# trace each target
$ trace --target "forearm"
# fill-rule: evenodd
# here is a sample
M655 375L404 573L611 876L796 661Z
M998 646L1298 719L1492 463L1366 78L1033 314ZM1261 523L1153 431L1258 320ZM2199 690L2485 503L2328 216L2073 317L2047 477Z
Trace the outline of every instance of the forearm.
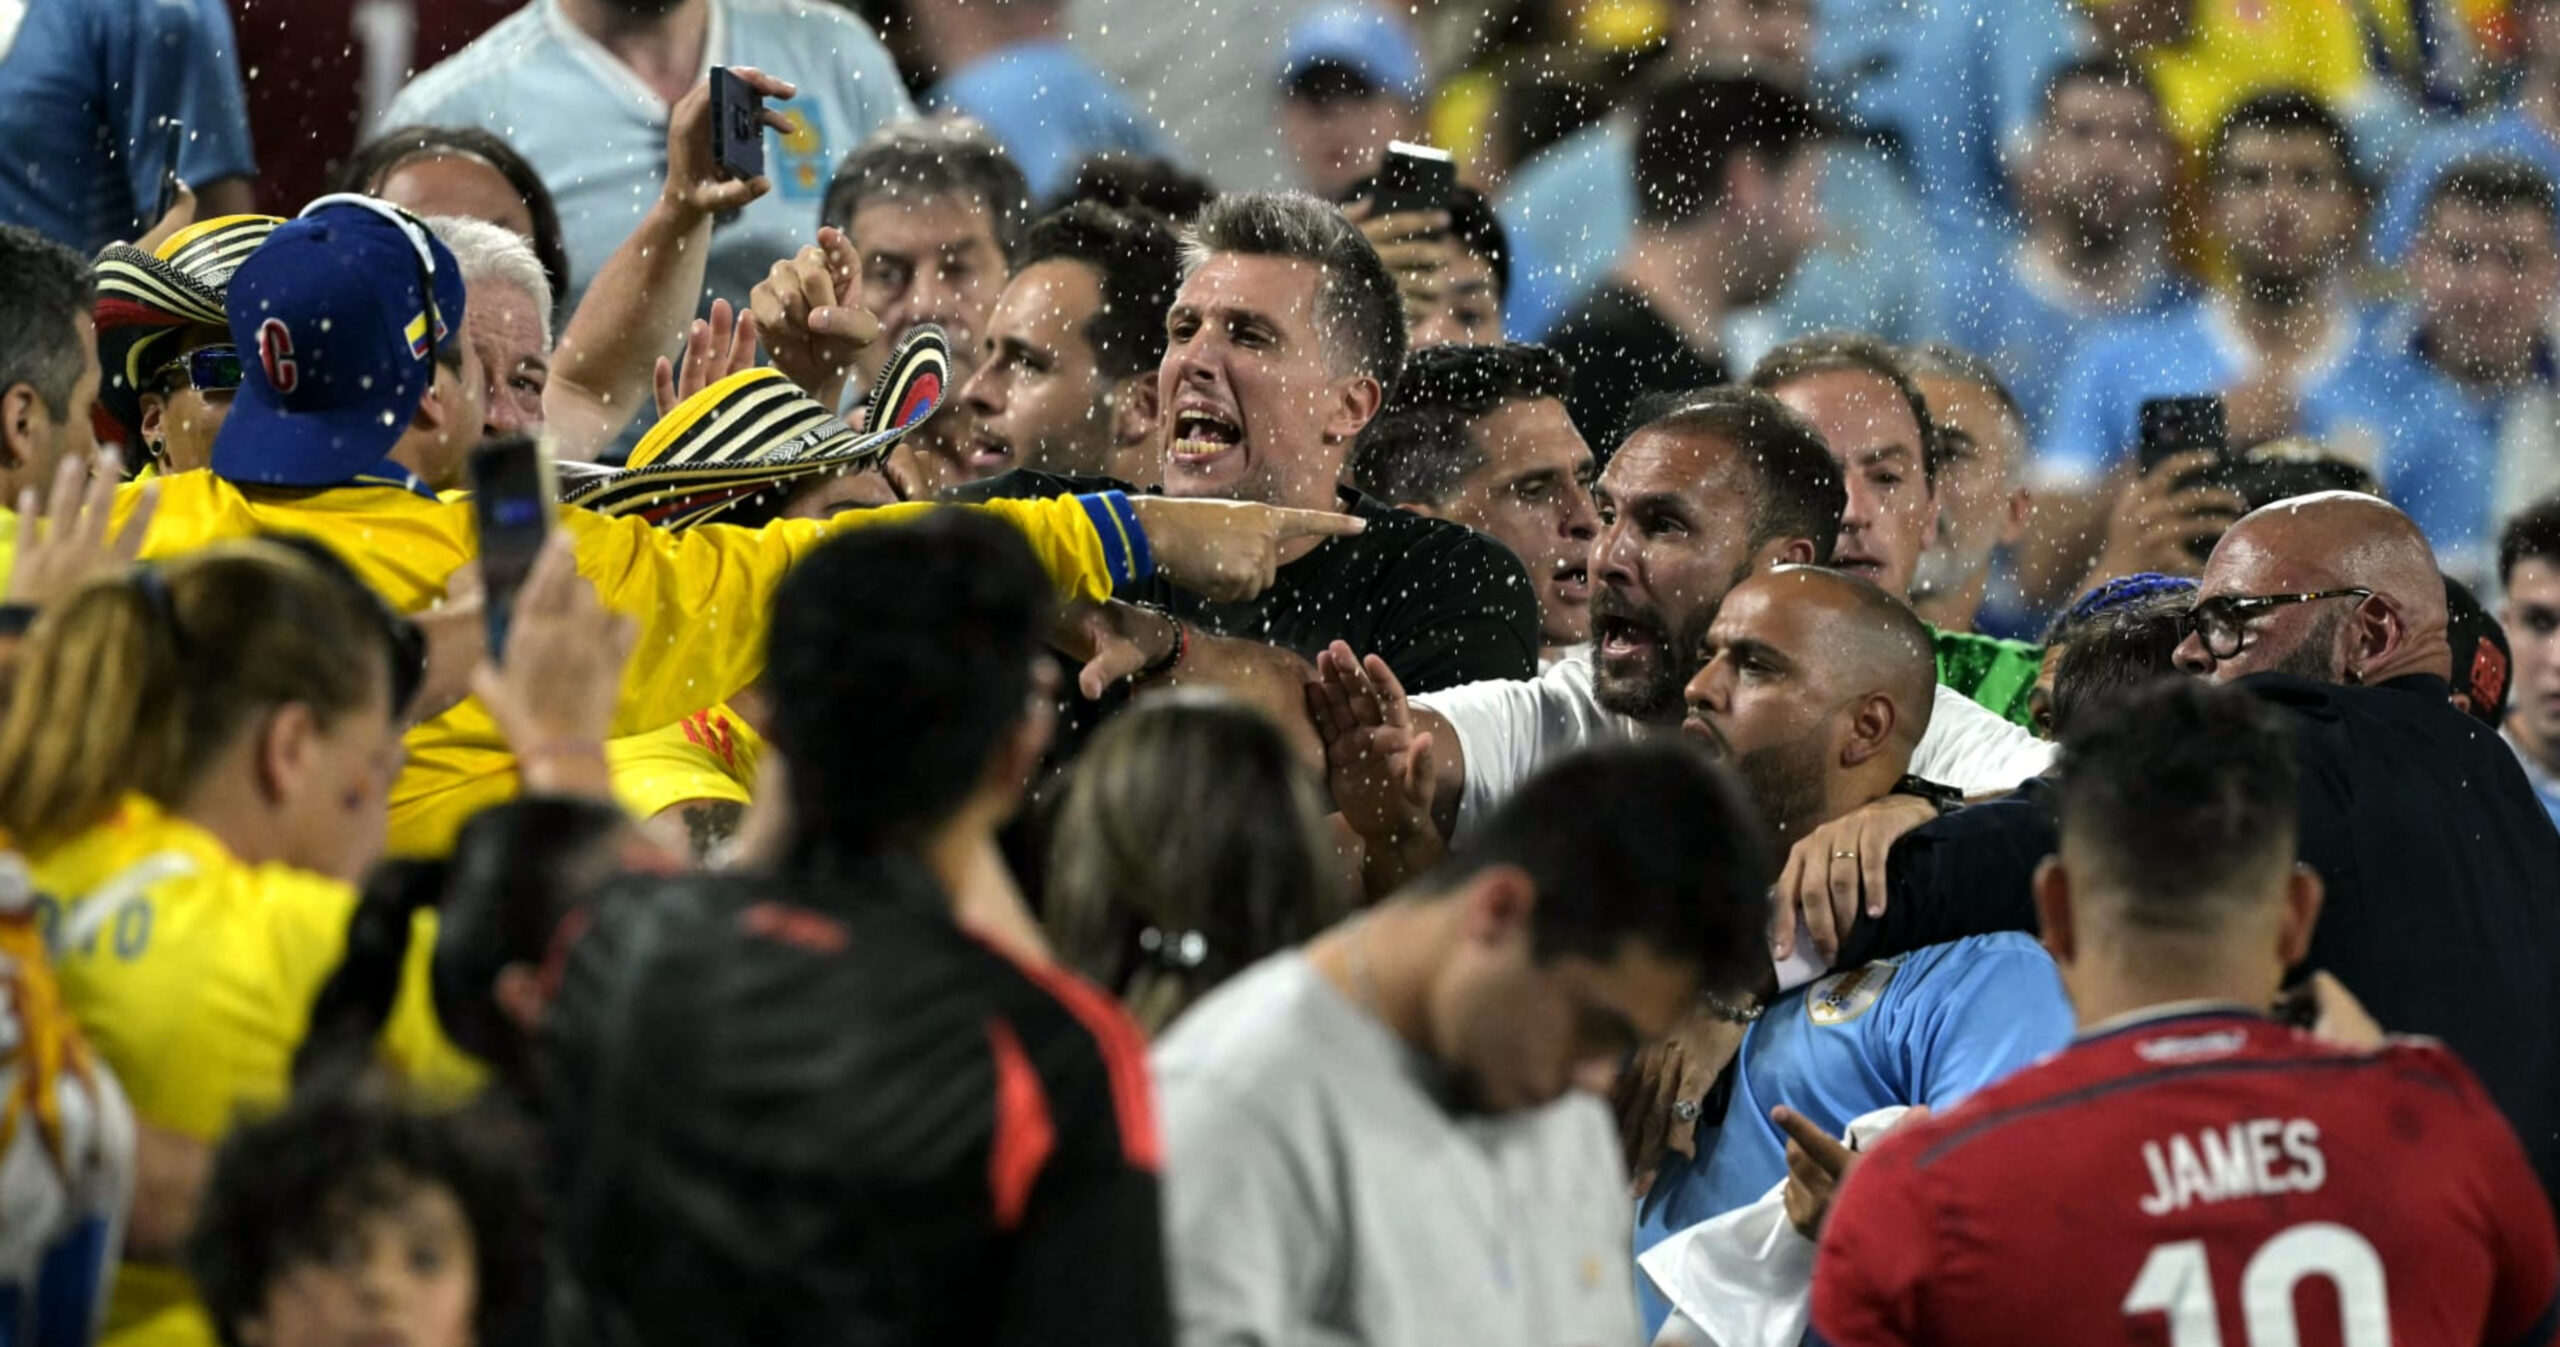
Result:
M587 459L622 431L649 395L654 363L697 310L704 283L713 222L709 215L661 197L598 272L558 344L544 402L545 416L565 458Z
M198 198L197 219L210 220L232 215L251 213L255 210L254 181L247 177L231 177L193 188Z
M1139 685L1138 695L1178 687L1213 687L1266 713L1282 731L1302 761L1321 774L1324 767L1324 748L1305 709L1306 685L1316 676L1311 664L1290 651L1244 639L1211 635L1194 626L1187 626L1185 647L1179 661L1168 673Z
M134 1186L123 1252L131 1260L162 1263L176 1263L211 1168L212 1148L191 1136L146 1124L136 1125Z

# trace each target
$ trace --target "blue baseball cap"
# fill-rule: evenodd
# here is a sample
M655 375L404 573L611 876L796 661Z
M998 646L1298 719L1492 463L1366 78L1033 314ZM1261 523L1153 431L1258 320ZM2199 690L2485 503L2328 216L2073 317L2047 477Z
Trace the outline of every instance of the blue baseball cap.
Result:
M296 487L336 486L373 476L401 437L432 380L434 353L460 340L466 294L454 255L415 216L377 199L341 193L314 201L294 220L277 227L232 276L224 303L233 340L243 358L243 380L211 451L212 472L235 482Z
M1284 88L1319 64L1345 68L1381 89L1419 104L1427 93L1423 57L1413 34L1399 21L1383 11L1364 5L1332 5L1311 13L1290 28L1285 41L1280 75Z

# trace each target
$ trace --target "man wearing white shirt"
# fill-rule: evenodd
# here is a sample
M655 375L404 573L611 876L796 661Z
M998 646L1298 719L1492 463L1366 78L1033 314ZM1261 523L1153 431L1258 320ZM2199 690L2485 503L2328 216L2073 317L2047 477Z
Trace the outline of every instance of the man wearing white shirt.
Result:
M1418 698L1408 706L1384 667L1338 646L1319 662L1322 679L1310 699L1337 804L1366 844L1370 891L1383 894L1465 838L1540 766L1586 744L1677 729L1684 711L1681 689L1702 663L1705 634L1730 588L1777 564L1828 564L1846 501L1839 465L1808 423L1764 393L1722 388L1698 395L1635 430L1612 458L1593 493L1603 525L1590 562L1594 648L1527 680L1481 682ZM1972 794L2005 791L2050 765L2051 747L1941 686L1928 730L1913 757L1912 774Z
M660 194L670 108L715 65L750 65L798 87L797 96L775 108L792 126L767 135L767 173L775 189L714 230L708 273L708 291L741 307L772 266L810 241L835 163L875 130L914 111L888 51L851 10L819 0L535 0L460 52L422 74L394 99L386 121L480 126L507 139L537 168L556 199L570 255L572 306Z

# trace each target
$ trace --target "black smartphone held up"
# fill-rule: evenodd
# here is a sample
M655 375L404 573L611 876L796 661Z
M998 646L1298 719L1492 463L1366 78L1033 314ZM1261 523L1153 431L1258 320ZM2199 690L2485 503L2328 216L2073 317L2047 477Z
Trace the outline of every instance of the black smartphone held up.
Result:
M1380 215L1448 210L1454 194L1456 174L1453 156L1446 150L1394 140L1385 151L1376 180L1373 202Z
M553 522L558 496L556 474L547 446L531 437L515 434L488 441L472 452L469 465L485 600L488 651L492 660L502 662L513 604L530 573Z
M178 175L179 157L185 141L185 124L177 118L164 119L161 134L158 187L156 203L148 225L155 227L176 204L181 180Z
M716 66L710 70L710 89L713 150L718 167L730 178L741 181L764 175L766 165L762 95L726 67Z
M2225 406L2218 395L2147 399L2140 406L2140 468L2146 473L2166 459L2192 451L2207 450L2226 460L2229 456Z

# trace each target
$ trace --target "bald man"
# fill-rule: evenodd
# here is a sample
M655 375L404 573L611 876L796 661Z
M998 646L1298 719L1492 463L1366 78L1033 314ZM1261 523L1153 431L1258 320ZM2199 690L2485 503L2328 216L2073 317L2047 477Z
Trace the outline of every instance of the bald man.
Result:
M2299 857L2322 877L2329 895L2299 975L2325 969L2342 979L2389 1029L2441 1038L2478 1074L2524 1143L2547 1193L2560 1192L2560 837L2499 734L2452 705L2442 583L2429 545L2405 514L2372 497L2332 492L2276 503L2244 517L2210 555L2177 662L2187 672L2245 688L2288 712L2301 777ZM2032 926L2026 887L2033 863L2021 853L2002 857L2006 878L1973 873L1907 904L1897 883L1891 910L1843 943L1853 957L1912 947L1960 933ZM1957 826L1971 809L1940 821Z
M1703 1153L1638 1156L1641 1168L1659 1170L1640 1205L1637 1244L1650 1331L1660 1333L1673 1306L1730 1342L1732 1323L1713 1316L1742 1312L1727 1283L1701 1273L1706 1253L1669 1242L1683 1232L1760 1198L1786 1177L1785 1136L1769 1115L1781 1103L1835 1137L1857 1116L1893 1105L1947 1106L2062 1046L2069 1039L2072 1014L2048 956L2023 934L1972 937L1824 977L1777 994L1742 1036L1721 1127L1692 1092L1705 1090L1736 1037L1709 1010L1684 1027L1676 1049L1691 1066L1669 1100L1625 1101L1625 1108L1662 1108L1694 1125ZM1706 638L1707 665L1687 684L1685 734L1735 763L1779 848L1893 791L1930 722L1937 688L1931 633L1906 604L1862 576L1811 566L1782 566L1740 582L1725 597Z
M2180 669L2221 683L2258 673L2279 673L2323 683L2375 686L2413 675L2449 681L2451 670L2443 581L2425 536L2408 516L2374 496L2330 491L2276 503L2247 515L2227 532L2210 557L2198 591L2194 622L2177 655Z

